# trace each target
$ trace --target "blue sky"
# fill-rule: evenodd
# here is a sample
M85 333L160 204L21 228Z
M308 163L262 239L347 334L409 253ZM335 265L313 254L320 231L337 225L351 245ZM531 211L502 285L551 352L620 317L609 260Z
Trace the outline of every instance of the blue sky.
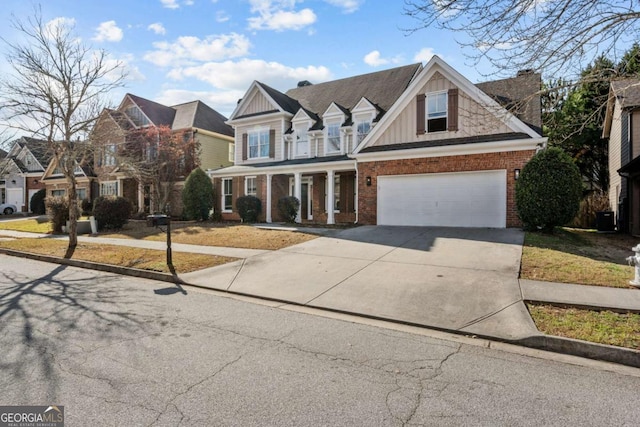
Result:
M228 116L253 80L260 80L282 91L295 86L300 79L316 83L428 60L432 54L437 54L473 82L489 80L482 75L491 73L491 69L479 70L466 65L465 57L454 39L460 36L433 29L408 34L401 29L415 26L415 21L403 14L404 1L400 0L130 0L93 1L80 0L49 0L41 3L44 21L63 18L73 20L77 33L85 42L108 51L113 58L122 61L128 72L127 86L121 91L112 95L112 102L117 105L126 91L168 105L199 99ZM33 3L23 0L4 0L0 18L0 36L13 42L20 35L8 25L12 14L24 20L33 14Z

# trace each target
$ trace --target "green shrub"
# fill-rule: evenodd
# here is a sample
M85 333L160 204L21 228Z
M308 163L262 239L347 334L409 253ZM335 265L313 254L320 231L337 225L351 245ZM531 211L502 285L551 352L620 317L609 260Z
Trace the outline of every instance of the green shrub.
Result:
M34 194L31 198L30 203L32 213L39 215L44 215L46 212L45 200L46 198L46 189L41 189Z
M69 206L67 197L47 197L45 200L46 212L49 217L52 224L53 233L62 233L62 227L66 225L66 223L69 219Z
M582 196L582 180L579 170L571 158L562 150L558 148L549 148L536 154L525 166L522 170L519 178L516 182L516 202L518 214L526 229L535 230L552 231L555 226L561 226L567 224L576 216Z
M132 204L126 199L122 197L108 196L101 196L94 201L93 214L97 222L99 230L108 229L119 229L126 224L131 213L132 209Z
M280 214L286 222L291 223L295 222L298 212L300 205L300 201L296 197L292 196L286 196L279 199L277 204L277 208Z
M81 199L80 206L82 214L86 216L91 215L93 206L93 204L89 198Z
M188 175L182 194L182 199L184 207L183 213L187 219L191 219L203 221L208 219L211 211L214 205L213 190L213 185L211 180L202 169L196 168Z
M236 199L236 207L239 214L243 222L248 223L253 223L257 221L258 217L261 212L261 200L254 196L243 196Z

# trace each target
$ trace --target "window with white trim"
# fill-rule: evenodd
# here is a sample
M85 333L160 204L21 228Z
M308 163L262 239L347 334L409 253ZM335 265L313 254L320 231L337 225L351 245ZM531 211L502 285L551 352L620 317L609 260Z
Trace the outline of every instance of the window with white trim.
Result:
M252 131L248 133L248 159L269 158L269 129L262 129L264 130Z
M105 181L100 183L100 195L103 196L118 196L118 181Z
M340 122L326 124L326 152L329 153L341 152Z
M339 212L340 208L340 176L335 174L333 183L334 187L334 193L333 208L334 212ZM328 188L329 187L325 188L325 195L328 194ZM325 181L325 185L329 185L328 181ZM326 205L328 205L330 201L326 200Z
M221 202L222 206L222 212L232 212L233 194L233 178L224 178L220 181L222 181L222 198Z
M245 195L250 196L256 196L257 192L257 181L255 176L251 176L253 177L245 177Z
M442 92L440 93L428 94L426 98L427 112L426 111L427 133L434 132L447 131L447 101L448 97L446 92Z
M116 164L115 156L116 150L116 145L114 144L108 144L104 146L103 158L102 165L105 166L115 166Z
M295 147L296 156L308 156L309 152L309 137L306 131L302 130L296 130L296 149Z
M228 152L228 161L230 162L234 162L235 160L235 144L233 143L229 143Z
M361 120L356 123L356 144L359 144L367 135L370 132L371 128L371 121L367 120Z

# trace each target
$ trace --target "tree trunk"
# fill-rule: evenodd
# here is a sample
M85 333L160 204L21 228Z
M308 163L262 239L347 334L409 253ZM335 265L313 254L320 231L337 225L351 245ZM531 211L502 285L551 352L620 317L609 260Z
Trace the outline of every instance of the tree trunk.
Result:
M77 246L77 225L78 219L77 198L76 183L75 176L71 177L67 177L68 187L69 217L69 226L67 230L69 239L67 250L63 258L71 258ZM75 173L74 169L72 169L72 173Z

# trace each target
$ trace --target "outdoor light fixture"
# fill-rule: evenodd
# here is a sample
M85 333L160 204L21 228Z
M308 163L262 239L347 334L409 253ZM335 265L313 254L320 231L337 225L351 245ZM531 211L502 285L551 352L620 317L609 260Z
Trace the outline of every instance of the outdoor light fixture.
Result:
M371 176L367 176L366 179L366 184L367 186L371 186L372 185L372 181Z
M517 180L519 179L520 171L520 169L515 169L514 172L514 179Z
M16 184L16 180L12 180L11 182L12 184Z

